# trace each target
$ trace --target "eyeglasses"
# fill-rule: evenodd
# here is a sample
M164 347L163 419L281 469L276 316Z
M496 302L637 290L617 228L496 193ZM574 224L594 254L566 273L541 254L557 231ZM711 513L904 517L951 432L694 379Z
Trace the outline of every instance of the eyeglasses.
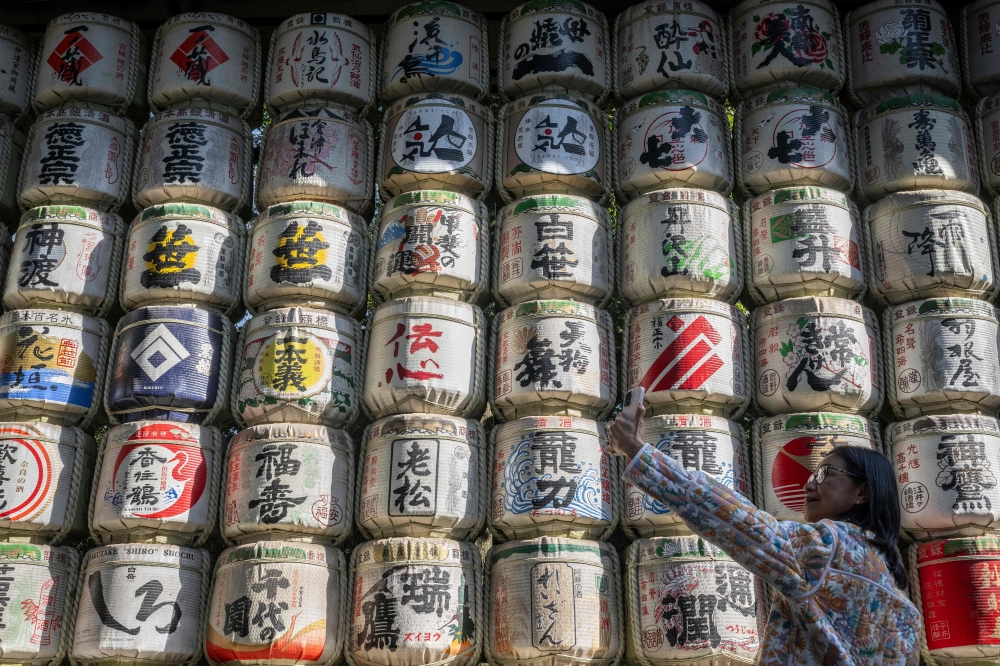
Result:
M824 483L827 478L829 469L831 469L854 478L865 478L858 475L831 465L826 464L821 466L808 478L807 483L814 480L817 486Z

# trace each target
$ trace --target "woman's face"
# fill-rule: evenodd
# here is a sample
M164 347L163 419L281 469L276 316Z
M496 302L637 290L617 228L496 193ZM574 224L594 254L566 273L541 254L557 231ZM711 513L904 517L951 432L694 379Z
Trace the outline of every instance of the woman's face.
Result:
M848 475L832 468L848 469L840 454L832 453L824 457L816 469L824 465L831 465L823 484L817 484L814 478L805 484L806 499L804 517L807 522L815 522L825 519L832 519L843 514L858 504L868 503L868 487L866 481Z

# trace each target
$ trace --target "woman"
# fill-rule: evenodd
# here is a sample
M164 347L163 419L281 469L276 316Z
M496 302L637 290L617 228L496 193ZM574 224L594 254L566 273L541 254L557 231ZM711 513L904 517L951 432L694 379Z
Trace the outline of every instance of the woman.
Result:
M644 405L639 404L634 421L620 416L610 425L611 450L631 458L625 477L680 516L691 530L716 545L743 566L773 586L777 592L762 641L760 666L850 666L917 665L920 614L905 595L907 581L896 542L900 520L893 469L886 456L862 447L838 447L825 456L806 485L805 523L780 521L753 506L748 500L700 472L690 472L643 440Z

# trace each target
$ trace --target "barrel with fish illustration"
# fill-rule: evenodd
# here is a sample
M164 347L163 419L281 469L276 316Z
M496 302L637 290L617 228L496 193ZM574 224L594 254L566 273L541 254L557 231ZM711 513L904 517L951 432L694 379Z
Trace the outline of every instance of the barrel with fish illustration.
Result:
M877 319L872 311L856 302L845 299L824 297L798 297L759 307L754 311L751 326L756 349L755 406L769 415L817 411L858 413L875 415L880 411L884 396L881 338Z
M0 544L0 568L6 601L4 619L4 663L37 666L62 662L68 651L72 640L72 630L78 586L79 555L73 547L60 548L43 545L13 544Z
M114 212L128 199L134 152L135 128L131 120L94 108L70 106L45 112L38 116L28 134L17 187L19 204L24 209L51 204L77 204Z
M714 415L737 420L750 403L753 377L745 316L736 306L703 298L668 298L653 301L633 308L628 312L623 326L622 393L641 385L646 391L644 401L649 416L668 413Z
M489 505L489 465L485 432L479 421L435 414L402 414L379 419L366 429L363 439L363 465L359 472L357 491L357 523L364 535L379 539L395 536L420 537L442 537L472 542L483 529Z
M392 666L396 664L433 664L443 666L474 666L479 663L485 632L485 615L481 555L475 544L439 538L399 537L366 542L354 549L350 555L353 597L349 620L351 624L346 651L349 666ZM386 626L379 620L386 608L392 609L395 626Z
M607 429L603 422L563 416L537 416L522 418L498 425L491 433L489 458L492 472L490 530L497 540L522 539L542 536L607 539L619 522L621 505L621 471L618 459L608 450Z
M52 19L47 25L37 61L37 78L34 84L33 105L35 112L39 113L68 101L77 101L97 103L120 115L131 107L144 105L147 54L138 24L104 13L83 11L65 14Z
M860 217L856 207L846 194L828 188L810 187L790 187L762 194L743 203L744 254L749 258L746 277L748 290L758 304L772 303L787 298L806 296L827 296L859 300L866 290L866 272L871 270L866 245L868 239L859 222Z
M601 420L613 409L617 392L617 374L613 323L607 312L586 304L568 300L529 301L510 307L495 315L492 326L488 384L492 415L504 422L527 416L566 416Z
M265 311L251 318L241 330L236 349L231 408L233 415L241 427L273 423L309 423L334 427L350 427L360 414L361 388L364 382L363 334L356 321L349 317L325 310L293 307Z
M205 543L215 524L220 497L222 459L224 446L221 433L214 427L164 421L137 421L112 427L106 432L98 455L89 514L90 531L98 543L166 543L197 547Z
M608 162L608 154L613 150L607 115L591 102L571 94L553 93L540 93L512 101L504 105L497 114L497 142L494 172L497 191L505 203L511 203L514 199L539 194L570 194L584 196L602 205L612 190L612 167Z
M744 252L740 219L737 207L727 198L715 192L691 188L670 188L640 195L621 208L617 234L618 248L618 282L619 298L627 304L638 305L660 298L676 297L704 297L730 302L739 298L745 279Z
M150 106L157 111L162 111L174 105L196 99L209 101L244 118L257 109L260 93L261 44L258 30L242 20L225 14L209 12L180 13L170 18L157 29L151 56L147 95Z
M486 556L486 590L488 611L484 657L491 666L524 666L545 660L554 663L562 661L593 666L610 666L622 660L626 642L619 559L613 546L595 541L549 537L496 544Z
M644 418L644 435L651 445L674 459L689 471L700 471L745 497L751 497L751 466L750 453L742 426L737 423L720 417L701 414L666 414ZM621 516L622 527L631 538L646 538L689 534L690 530L675 512L661 502L652 498L625 478L623 485Z
M212 666L235 663L251 666L274 666L293 662L305 666L327 666L341 660L348 636L351 607L351 589L343 552L336 548L315 544L274 541L259 541L255 543L229 548L219 556L215 574L204 642L205 655ZM261 615L261 622L252 622L258 611Z
M248 203L252 188L252 163L253 151L251 131L245 120L209 107L206 102L199 100L155 114L145 125L134 167L131 198L137 209L172 202L198 203L238 212Z
M623 9L617 14L612 31L613 87L618 98L629 99L658 90L675 88L699 91L718 99L724 99L729 89L728 56L729 45L726 38L724 19L710 6L697 0L664 3L648 0ZM670 37L671 33L684 37Z
M17 122L30 112L36 77L37 58L36 53L38 47L32 37L18 29L7 25L0 25L0 62L7 63L8 84L0 89L0 112Z
M4 505L0 512L0 528L6 540L54 544L61 543L71 535L80 536L86 533L86 517L92 473L97 450L93 438L76 427L63 427L46 423L25 421L0 423L0 459L11 483L4 491Z
M14 123L0 116L0 212L12 218L16 218L20 211L19 196L19 181L26 138Z
M228 543L242 543L264 539L339 544L350 535L355 498L354 444L348 432L314 424L282 423L252 426L238 432L232 439L226 456L220 530Z
M135 218L128 230L126 257L121 279L120 302L125 310L161 303L193 302L228 313L241 305L241 294L243 261L246 227L238 216L213 207L191 203L167 203L146 208Z
M371 127L363 118L345 109L332 106L319 106L313 102L287 112L276 119L264 136L258 167L257 198L258 208L263 210L272 205L305 199L341 205L356 213L364 214L371 203L373 192L372 166L375 146Z
M369 255L367 225L362 217L339 206L312 201L293 201L272 206L265 210L252 222L246 255L246 267L244 271L243 299L249 311L256 313L266 310L297 305L306 307L327 309L352 314L365 305Z
M155 419L210 426L217 418L223 423L229 419L228 404L234 333L231 321L221 314L189 303L171 306L146 306L132 311L119 320L108 357L109 369L104 395L104 408L113 424Z
M116 301L124 243L125 227L119 215L81 206L57 205L32 208L21 216L12 253L11 267L3 295L4 305L9 309L20 309L34 306L66 308L101 317L105 316Z
M958 24L960 53L965 90L979 96L989 96L1000 92L1000 67L996 60L994 49L998 37L995 26L1000 20L1000 7L996 0L977 0L962 7Z
M77 426L86 429L99 414L107 367L110 330L104 320L71 312L32 308L9 311L0 317L0 419L14 421L41 421L66 426Z
M401 194L386 201L381 210L370 263L372 296L380 302L406 296L433 296L478 303L489 286L490 254L489 212L486 204L462 194L438 190L422 190Z
M200 659L205 625L208 620L205 615L210 585L211 557L206 550L174 545L126 543L96 547L88 551L81 566L74 639L69 657L75 663L87 665L136 659L149 664L180 665Z
M375 102L378 55L375 46L375 34L362 22L344 14L314 12L292 15L272 31L263 98L274 116L310 100L324 100L362 112L371 107Z
M469 98L454 94L434 92L406 97L397 101L387 108L383 118L380 134L383 138L376 169L380 190L393 196L419 190L443 190L456 192L483 199L492 191L493 182L494 120L489 107Z
M804 486L821 460L837 446L858 446L882 451L878 428L868 419L860 415L832 413L800 413L760 417L753 422L752 431L753 472L754 478L752 485L754 503L777 519L802 521L806 498Z
M1000 271L1000 262L994 225L989 210L978 197L967 193L945 190L924 190L894 193L865 208L862 222L868 233L867 250L870 254L869 292L884 304L894 305L929 297L970 297L992 300L1000 287L997 276Z
M630 544L625 554L625 598L627 634L626 654L629 662L649 666L713 666L717 664L756 664L767 619L762 582L716 547L700 537L691 535L639 539Z
M369 418L380 418L394 414L415 413L435 413L468 418L478 418L486 403L486 336L485 319L480 307L455 300L421 296L411 296L384 302L370 315L367 326L366 365L363 380L358 383L364 386L364 408Z
M379 93L383 102L389 102L411 94L430 92L455 93L478 99L486 99L490 90L490 60L486 16L457 3L447 2L430 2L421 0L396 9L387 20L381 41L381 67Z

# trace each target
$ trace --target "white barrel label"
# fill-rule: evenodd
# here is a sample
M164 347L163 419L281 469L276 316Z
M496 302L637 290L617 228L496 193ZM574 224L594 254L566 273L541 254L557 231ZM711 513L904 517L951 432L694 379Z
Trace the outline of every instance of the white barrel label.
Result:
M407 109L395 123L389 149L393 162L417 173L439 173L456 170L466 166L476 154L478 149L477 130L468 113L457 106L453 106L443 103L432 105L423 104L416 108Z
M562 175L581 174L593 170L600 159L601 142L600 135L604 130L598 129L588 114L582 111L576 112L561 106L535 106L526 110L518 123L513 138L515 151L520 160L531 167L547 173Z
M65 550L48 546L0 543L0 599L3 603L0 609L0 622L4 630L4 658L22 663L50 663L68 642L64 632L69 621L67 612L77 575L78 558Z

